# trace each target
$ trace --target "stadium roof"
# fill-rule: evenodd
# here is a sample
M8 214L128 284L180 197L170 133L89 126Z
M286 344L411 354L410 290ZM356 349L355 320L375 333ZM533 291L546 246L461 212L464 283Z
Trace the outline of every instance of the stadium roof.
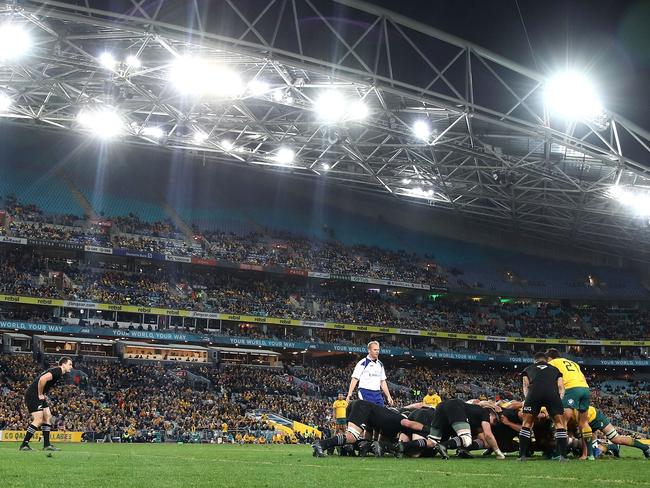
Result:
M433 206L539 238L574 242L582 247L629 255L644 253L649 242L648 215L637 203L650 207L650 133L606 108L572 121L556 117L545 103L548 77L469 42L371 4L356 0L266 0L257 2L177 0L85 0L62 2L46 0L0 1L0 20L29 29L33 46L22 58L0 61L0 89L8 98L3 116L17 123L74 131L116 132L121 141L204 153L207 158L317 178L419 204Z

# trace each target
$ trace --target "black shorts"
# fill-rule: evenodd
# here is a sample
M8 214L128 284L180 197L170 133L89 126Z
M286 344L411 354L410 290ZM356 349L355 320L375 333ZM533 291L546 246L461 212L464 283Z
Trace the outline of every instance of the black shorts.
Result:
M39 400L37 392L27 391L25 397L25 403L27 407L29 413L33 413L42 411L44 409L49 407L47 399Z
M431 423L431 435L437 439L444 439L452 434L455 425L460 424L466 424L469 429L469 423L465 408L465 404L462 400L456 399L441 402L436 409L435 414Z
M348 422L365 429L369 424L372 411L372 405L370 402L362 400L351 401L348 406L347 411L347 420Z
M546 407L549 416L562 415L564 411L562 401L559 395L556 391L543 390L539 391L529 390L524 402L523 413L526 414L538 415L542 407Z
M379 431L384 437L394 438L403 430L402 423L402 419L407 418L400 413L394 411L380 405L373 405L373 411L370 417L370 424L373 429Z

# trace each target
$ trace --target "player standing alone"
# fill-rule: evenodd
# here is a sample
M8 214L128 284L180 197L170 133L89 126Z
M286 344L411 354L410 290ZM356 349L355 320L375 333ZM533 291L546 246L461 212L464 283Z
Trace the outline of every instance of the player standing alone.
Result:
M532 429L536 418L542 407L546 407L549 415L553 420L556 428L555 435L556 442L559 453L558 459L562 461L567 459L568 436L563 416L562 398L564 394L564 385L561 372L555 367L547 363L546 353L536 353L534 357L535 363L524 370L522 374L523 380L523 392L525 399L523 409L523 420L522 427L519 433L520 447L520 460L526 460L532 440Z
M52 416L48 402L47 393L51 388L57 384L64 374L68 373L72 370L73 366L71 358L67 357L63 357L59 361L57 366L41 373L27 389L25 396L25 402L31 417L31 422L28 427L27 432L21 445L20 450L27 451L32 450L28 443L40 426L42 432L44 445L43 449L53 451L60 450L50 444L50 437L51 427L50 423Z

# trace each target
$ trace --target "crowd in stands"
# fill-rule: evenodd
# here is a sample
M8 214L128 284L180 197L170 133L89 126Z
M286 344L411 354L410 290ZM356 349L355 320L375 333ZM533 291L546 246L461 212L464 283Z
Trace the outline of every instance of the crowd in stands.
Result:
M184 272L151 266L132 273L85 266L75 261L50 258L24 252L0 250L1 263L0 293L127 305L151 306L202 311L380 326L462 333L536 337L572 337L590 339L642 339L648 337L650 314L645 310L597 307L565 307L544 303L482 303L469 300L440 299L435 301L417 293L384 294L350 283L330 281L280 280L257 274L191 271ZM52 272L65 274L66 279L58 281L50 277Z
M71 226L83 219L80 216L68 214L53 214L44 212L38 205L22 202L14 194L4 195L4 197L1 202L1 208L7 212L11 217L17 220L27 221L36 223L60 225L65 226Z
M300 237L291 234L268 231L265 233L251 233L241 236L219 232L205 233L204 237L209 243L210 250L217 259L249 264L303 269L339 275L353 275L379 279L385 279L415 283L425 283L444 287L445 281L433 260L413 254L383 250L376 247L359 245L345 246L334 240L323 240Z
M10 216L11 223L3 229L5 234L17 237L76 243L126 249L142 252L218 259L242 264L286 267L342 275L355 275L370 278L429 284L443 287L446 281L433 260L413 254L391 251L363 245L346 246L336 241L302 237L268 230L263 233L251 233L244 235L219 232L204 232L200 240L188 243L180 231L169 221L146 222L133 213L126 216L102 217L112 224L111 236L105 235L106 228L100 232L86 220L82 220L76 216L60 216L47 214L36 206L20 203L13 195L4 199L4 208Z
M162 221L148 222L143 220L137 215L131 213L126 216L111 217L110 222L119 228L121 232L129 234L135 234L157 238L161 238L181 240L184 238L181 232L175 227L171 221Z
M84 360L75 364L75 369L83 372L84 380L75 385L60 386L50 392L54 412L56 429L90 433L95 440L113 436L152 439L152 432L156 432L165 439L189 439L194 433L201 432L204 439L247 433L256 436L270 434L276 429L267 421L272 413L316 427L328 428L332 422L331 398L347 389L352 364L298 366L281 371L230 365L218 367L193 365L191 372L209 381L209 388L194 389L176 374L178 367L155 364L140 365ZM418 366L389 369L394 396L398 404L404 405L421 399L430 387L444 398L521 399L520 379L516 373L492 370L444 369ZM3 400L0 404L0 429L23 430L28 422L23 397L25 389L45 365L36 363L29 355L0 355L0 390ZM593 403L604 411L616 426L647 434L650 421L649 382L625 381L625 393L614 392L600 384L596 378L591 378ZM316 385L316 390L299 387L295 383L298 378Z

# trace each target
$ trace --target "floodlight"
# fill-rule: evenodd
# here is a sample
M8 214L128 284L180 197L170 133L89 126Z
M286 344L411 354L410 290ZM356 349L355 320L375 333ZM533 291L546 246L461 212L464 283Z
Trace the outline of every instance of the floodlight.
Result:
M208 135L202 131L198 131L194 133L193 139L195 143L200 144L204 142L208 139Z
M329 171L331 168L331 166L327 163L323 163L322 168L325 171Z
M551 113L565 118L569 120L591 120L595 119L603 112L603 108L593 84L584 76L575 72L564 72L555 76L548 81L545 88L544 97L546 106Z
M134 68L136 69L141 67L141 62L139 58L137 56L133 55L129 55L126 59L126 63L129 67Z
M113 55L109 52L102 52L99 57L99 61L102 66L107 69L112 70L116 67L117 63L117 62Z
M650 216L650 194L646 192L633 191L617 185L610 187L609 196L625 206L630 208L635 214L642 216Z
M14 60L19 58L27 53L31 47L32 41L29 32L21 25L8 22L0 25L0 61L9 60Z
M295 155L294 151L292 149L285 147L281 147L278 151L274 159L281 164L290 164L293 162Z
M262 80L254 79L248 83L248 90L252 95L257 96L263 95L269 92L270 89L269 84Z
M162 128L154 126L150 127L146 127L142 129L142 134L146 136L151 137L155 139L159 139L163 137L164 136L164 132Z
M180 92L187 95L200 96L218 96L235 97L241 93L243 89L243 84L238 74L228 69L205 60L189 57L180 57L172 65L170 73L170 80Z
M401 180L402 184L408 185L409 183L410 185L411 180L407 178L404 178Z
M111 108L103 107L95 109L84 109L79 112L77 119L81 126L91 131L100 138L111 138L121 133L124 127L124 122L117 112Z
M415 122L412 129L415 136L419 139L428 140L432 132L431 127L428 121L424 119L420 119Z
M367 105L363 101L359 100L354 102L349 106L348 115L351 120L362 120L366 118L369 114L369 110Z
M336 91L328 91L321 94L317 99L315 103L315 109L318 116L322 121L331 123L332 122L336 122L344 118L347 109L345 100L341 93Z
M220 144L223 149L228 152L233 150L234 148L234 143L231 141L227 139L223 139Z
M13 100L8 95L4 93L0 93L0 112L4 112L8 110L11 106L13 104Z

